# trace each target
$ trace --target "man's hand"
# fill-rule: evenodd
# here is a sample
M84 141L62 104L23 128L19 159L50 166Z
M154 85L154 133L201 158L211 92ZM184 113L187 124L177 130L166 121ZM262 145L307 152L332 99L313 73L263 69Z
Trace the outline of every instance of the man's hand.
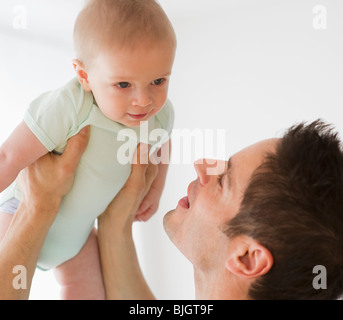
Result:
M136 221L144 221L144 222L150 219L156 212L158 208L161 196L161 194L162 190L157 188L158 187L151 186L150 190L148 192L140 205L135 218Z
M68 140L66 148L62 155L50 153L40 158L34 163L20 172L18 180L19 187L23 194L23 202L30 203L37 205L44 210L45 208L50 210L55 208L59 208L60 202L63 196L69 192L73 184L75 172L82 155L85 150L88 143L89 135L89 127L85 127L79 133Z
M125 184L104 212L98 218L98 237L102 269L106 295L106 299L118 299L122 300L133 299L155 299L144 278L139 265L132 236L132 226L135 216L140 204L150 189L152 183L155 179L158 171L158 166L151 163L150 160L145 164L140 163L140 159L148 160L148 147L142 147L141 143L137 148L134 160L138 158L138 163L132 164L132 170L130 176ZM140 152L144 152L143 156Z
M137 148L133 159L137 159L137 161L133 161L131 174L125 184L103 213L98 218L99 231L101 229L99 225L104 225L104 228L111 226L112 233L116 234L116 233L120 234L119 230L125 229L127 231L131 232L132 223L134 222L137 211L140 205L150 189L150 188L158 173L158 166L153 164L148 157L148 146L140 143ZM115 228L118 232L112 232ZM144 159L141 164L140 159ZM104 223L105 220L109 222Z
M39 255L47 234L58 212L60 203L62 198L70 189L73 183L75 171L78 165L82 155L86 148L89 137L89 126L75 136L69 139L65 152L61 155L51 154L47 154L25 169L21 172L18 180L20 188L23 194L23 198L3 239L0 243L0 281L1 285L0 292L0 300L5 299L15 300L20 299L28 299L32 280ZM26 289L16 290L13 285L13 267L17 265L25 266L27 273L27 278Z
M158 174L157 172L156 177L152 183L149 190L142 201L136 214L135 221L146 221L150 219L157 211L159 206L160 199L164 188L166 176L168 168L170 150L171 148L171 144L170 139L158 150L153 153L150 157L152 161L158 169ZM168 155L168 159L162 159L162 156L165 157ZM159 160L157 163L156 159L158 158ZM153 159L152 157L157 157L157 158Z
M141 143L137 147L136 151L132 159L136 159L138 161L133 161L131 173L127 181L123 187L124 191L128 190L130 194L141 202L148 192L150 188L158 173L158 166L153 164L149 156L149 146ZM144 161L141 164L141 158Z

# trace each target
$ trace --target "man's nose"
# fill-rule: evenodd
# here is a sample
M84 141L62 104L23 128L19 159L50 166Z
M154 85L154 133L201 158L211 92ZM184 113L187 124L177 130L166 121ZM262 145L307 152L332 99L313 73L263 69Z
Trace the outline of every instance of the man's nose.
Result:
M207 168L208 166L207 159L200 159L196 161L195 160L194 165L195 169L197 173L200 184L203 185L207 184L209 180L209 176L207 174Z
M221 174L225 171L226 163L226 162L222 160L205 159L201 159L194 162L194 166L198 176L201 185L205 185L211 178L211 176L217 176Z

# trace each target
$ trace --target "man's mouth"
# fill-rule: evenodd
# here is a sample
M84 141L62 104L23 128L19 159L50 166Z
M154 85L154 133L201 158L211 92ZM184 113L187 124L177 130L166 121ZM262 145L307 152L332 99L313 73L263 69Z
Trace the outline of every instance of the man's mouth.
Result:
M187 209L189 209L189 201L188 196L186 196L181 199L179 201L178 205L179 205L184 208Z
M194 193L194 189L196 181L194 181L190 183L187 189L187 196L186 196L179 200L179 203L177 204L186 209L189 209L190 207L190 195L192 200L194 197L193 198Z

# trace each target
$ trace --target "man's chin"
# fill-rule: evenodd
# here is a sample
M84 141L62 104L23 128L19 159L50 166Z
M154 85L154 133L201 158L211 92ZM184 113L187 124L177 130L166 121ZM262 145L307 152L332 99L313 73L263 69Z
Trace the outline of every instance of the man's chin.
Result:
M178 228L179 222L178 224L176 213L176 209L168 211L163 218L163 226L166 233L172 242L174 237L173 236Z
M175 210L176 209L174 209L169 211L164 215L163 220L163 224L165 231L168 227L169 221Z

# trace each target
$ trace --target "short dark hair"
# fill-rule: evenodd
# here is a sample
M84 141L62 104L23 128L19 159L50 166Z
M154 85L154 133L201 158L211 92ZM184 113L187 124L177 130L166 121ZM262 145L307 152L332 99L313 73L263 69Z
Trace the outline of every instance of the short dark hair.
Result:
M253 299L339 299L343 290L343 155L338 133L333 130L332 126L319 119L309 124L301 123L290 128L278 143L276 152L266 155L265 160L254 172L244 195L239 212L228 224L226 234L231 238L241 234L250 236L269 249L274 259L274 264L269 272L256 280L250 287L249 297ZM317 274L313 273L313 268L317 265L325 266L327 273L327 289L314 289L313 280Z

